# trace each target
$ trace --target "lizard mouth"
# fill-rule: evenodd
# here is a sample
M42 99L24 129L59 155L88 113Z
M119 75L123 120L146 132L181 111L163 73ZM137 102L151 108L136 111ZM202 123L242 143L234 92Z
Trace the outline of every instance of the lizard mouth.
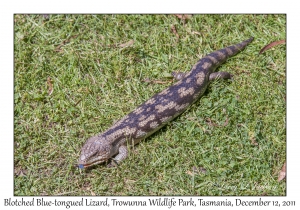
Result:
M76 168L77 167L80 169L88 168L95 165L104 162L101 160L97 160L89 163L85 163L81 164L82 163L76 164Z
M77 167L80 169L82 169L90 167L98 163L97 161L95 162L94 162L86 164L77 164Z

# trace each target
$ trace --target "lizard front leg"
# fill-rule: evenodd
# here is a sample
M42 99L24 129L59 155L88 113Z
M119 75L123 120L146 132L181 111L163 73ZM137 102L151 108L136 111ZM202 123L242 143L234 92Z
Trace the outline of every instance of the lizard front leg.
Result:
M128 155L128 150L127 145L122 145L119 147L119 151L118 149L119 153L113 158L112 157L112 161L106 166L110 168L113 167L118 166L120 162L124 160Z

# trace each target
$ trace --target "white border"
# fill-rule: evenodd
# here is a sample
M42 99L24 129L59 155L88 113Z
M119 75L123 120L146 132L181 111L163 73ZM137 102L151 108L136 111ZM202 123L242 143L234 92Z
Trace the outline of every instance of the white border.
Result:
M287 47L288 51L287 56L287 128L287 164L288 176L287 197L263 197L264 200L276 200L281 201L285 200L296 201L296 206L299 206L299 192L299 180L298 176L299 170L299 144L300 138L298 133L300 116L299 89L297 84L299 84L299 34L299 13L297 4L293 4L294 1L289 2L273 1L269 0L265 1L240 1L236 0L232 1L217 0L209 1L169 1L156 0L148 1L124 1L120 0L116 1L59 1L55 0L49 1L39 1L35 0L27 1L16 0L8 2L2 1L0 6L1 36L1 66L0 75L1 107L0 111L1 121L0 127L1 131L1 161L2 159L0 202L2 207L4 204L4 199L11 198L16 199L13 195L13 112L13 17L14 13L39 13L43 14L52 13L181 13L258 13L287 13ZM46 197L47 200L80 200L80 197ZM221 200L227 199L234 200L240 197L200 197L208 200L212 200L216 199ZM149 197L118 197L122 200L145 200ZM260 197L241 197L241 199L248 200L256 200ZM33 197L25 197L24 200L31 200ZM130 209L137 209L141 207L130 207ZM172 209L179 209L180 207L172 207ZM194 201L199 198L193 197ZM72 209L81 207L70 207ZM275 207L268 207L267 208L272 209ZM153 208L148 206L147 209ZM89 199L93 197L85 197ZM32 208L40 208L36 206ZM100 200L104 198L97 198Z

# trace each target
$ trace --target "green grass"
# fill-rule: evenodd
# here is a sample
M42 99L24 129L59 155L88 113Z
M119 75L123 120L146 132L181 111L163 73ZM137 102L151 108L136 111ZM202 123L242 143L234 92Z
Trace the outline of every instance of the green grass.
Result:
M286 181L277 182L277 175L286 158L286 104L285 99L286 89L285 64L286 56L285 45L277 46L258 56L259 50L268 43L286 38L286 15L194 15L185 23L173 15L50 15L49 21L41 15L14 15L15 26L14 53L15 58L14 85L14 195L263 195L286 195ZM213 81L204 96L184 113L165 127L130 150L130 156L117 168L110 169L103 164L85 172L72 166L77 163L81 148L87 138L109 128L113 122L122 117L154 94L164 89L171 84L147 83L143 79L171 81L167 76L173 71L188 71L198 59L215 50L243 41L252 36L256 39L242 53L228 60L219 70L228 71L235 75L233 82L225 81ZM48 77L53 81L53 93L49 95ZM171 30L171 24L175 26L179 36L178 42L175 34ZM134 39L134 44L126 47L118 46ZM211 126L210 121L221 126Z

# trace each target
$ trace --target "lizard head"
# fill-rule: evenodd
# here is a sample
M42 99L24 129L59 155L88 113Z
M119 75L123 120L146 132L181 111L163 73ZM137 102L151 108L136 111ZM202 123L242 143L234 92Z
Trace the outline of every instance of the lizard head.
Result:
M78 163L78 167L81 169L90 167L90 166L105 162L111 157L111 147L110 145L106 143L105 138L104 138L100 136L95 136L88 139L82 148Z

